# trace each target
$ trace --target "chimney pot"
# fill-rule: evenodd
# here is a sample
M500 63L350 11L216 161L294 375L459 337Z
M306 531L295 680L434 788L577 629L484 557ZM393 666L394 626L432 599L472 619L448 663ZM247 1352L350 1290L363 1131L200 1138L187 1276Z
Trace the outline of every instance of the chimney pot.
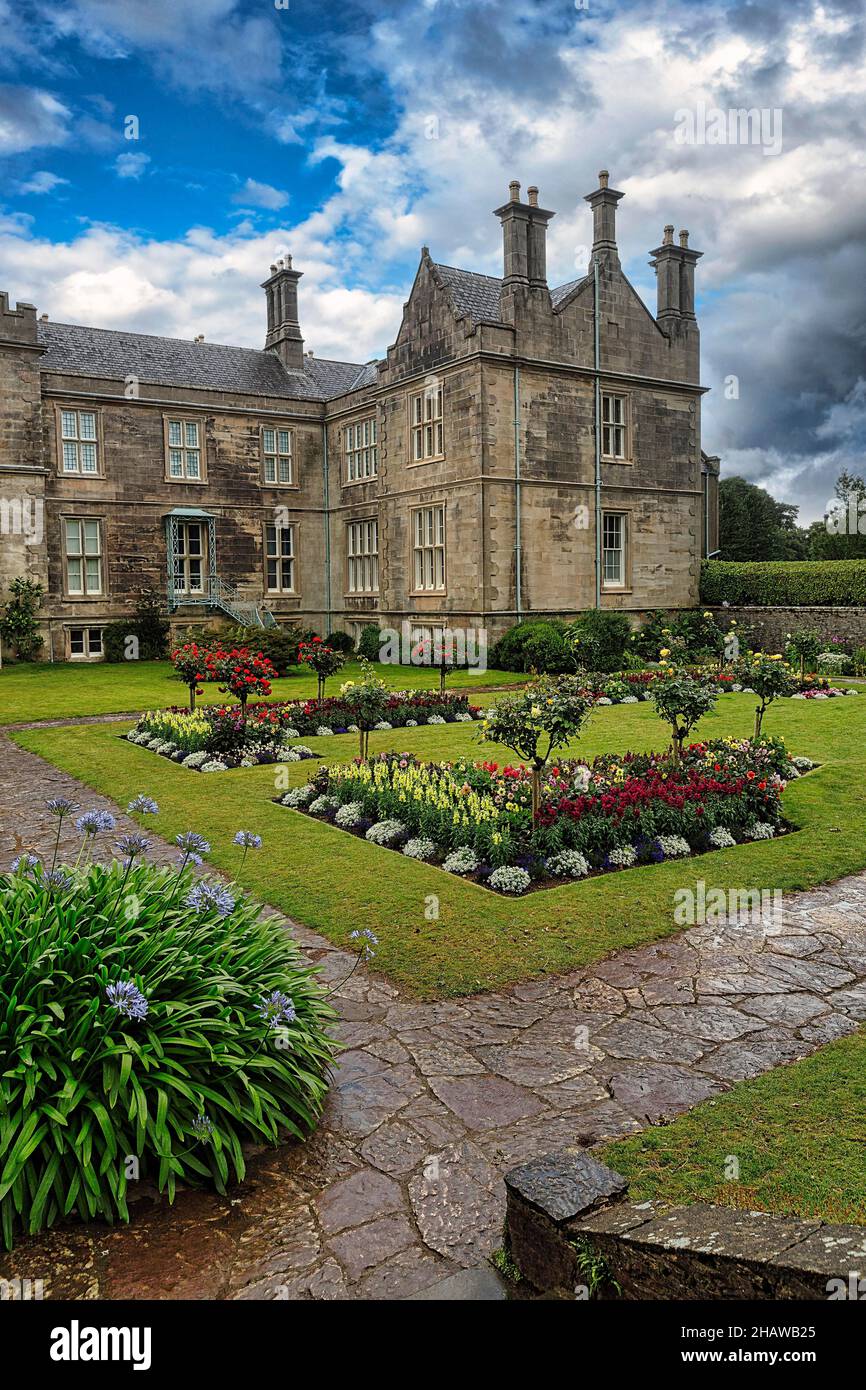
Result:
M519 181L514 180L509 183L510 202L520 202L520 185Z
M609 172L607 169L599 171L599 186L602 188L607 188L609 184Z
M682 229L679 233L679 243L682 248L688 248L689 234L688 230Z
M673 224L668 224L664 226L663 243L665 245L673 245L673 240L674 228Z
M44 322L48 322L49 320L49 316L46 312L41 315L41 321Z
M527 191L528 200L529 206L538 207L538 199L539 191L537 186L530 186Z
M196 344L200 344L206 341L203 334L195 337L194 341Z

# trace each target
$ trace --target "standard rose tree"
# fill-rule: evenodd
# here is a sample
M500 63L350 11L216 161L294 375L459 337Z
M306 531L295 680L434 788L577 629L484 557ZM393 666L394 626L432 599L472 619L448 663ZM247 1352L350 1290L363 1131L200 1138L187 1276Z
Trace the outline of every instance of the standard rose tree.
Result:
M344 665L346 658L345 654L327 645L320 637L316 636L309 642L300 642L298 650L298 661L308 665L317 674L317 699L322 700L325 694L325 683L328 678L336 674Z
M189 691L189 710L194 712L196 695L201 694L200 685L209 678L206 662L207 649L195 643L188 643L171 652L171 658L174 665L174 677L186 685Z
M797 680L789 665L785 662L780 654L771 655L755 652L749 654L738 663L735 669L736 676L739 683L755 692L759 699L756 709L754 740L760 740L764 714L771 703L780 696L791 696L797 691Z
M359 680L345 682L340 689L340 696L352 718L352 722L358 727L360 739L360 756L363 760L368 755L369 730L383 720L390 695L388 688L383 680L376 674L368 663L362 661L362 673Z
M674 762L678 764L681 760L684 740L700 719L714 708L718 695L718 685L710 678L692 675L681 669L664 667L649 688L649 694L661 719L670 725L672 734L672 751Z
M480 728L479 737L484 741L502 744L530 764L532 777L532 811L534 821L540 809L542 774L552 755L578 736L594 705L594 699L577 677L542 677L528 685L518 694L504 697L491 706Z
M271 681L277 678L277 672L270 660L261 653L252 654L246 647L234 648L227 650L220 647L206 654L205 663L209 678L221 682L221 689L239 700L244 718L249 695L268 696L271 692Z

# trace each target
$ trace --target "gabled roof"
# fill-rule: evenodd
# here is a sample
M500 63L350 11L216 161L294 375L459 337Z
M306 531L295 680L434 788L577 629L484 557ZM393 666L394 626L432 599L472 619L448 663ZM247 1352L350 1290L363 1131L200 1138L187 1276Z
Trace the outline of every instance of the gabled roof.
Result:
M293 399L327 400L366 383L371 364L346 363L306 356L303 371L289 372L274 352L225 345L50 322L38 321L38 340L47 349L39 363L42 371L123 381L132 375L149 384L184 387Z
M478 322L502 323L501 304L501 292L503 282L501 278L444 265L433 262L433 269L445 287L458 313ZM589 276L581 278L551 289L551 299L555 310L562 306L581 285L588 282Z

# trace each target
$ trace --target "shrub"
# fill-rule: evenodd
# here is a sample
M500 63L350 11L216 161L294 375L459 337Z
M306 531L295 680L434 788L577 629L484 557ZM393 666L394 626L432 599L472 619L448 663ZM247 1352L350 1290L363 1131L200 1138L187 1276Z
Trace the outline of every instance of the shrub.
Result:
M658 715L671 726L674 762L680 762L682 755L683 741L695 724L714 707L718 694L716 684L705 678L693 676L682 670L667 670L649 688L650 697L656 707Z
M584 689L576 676L557 679L542 677L528 685L516 695L504 697L489 708L478 736L485 741L500 743L531 763L533 817L537 816L540 802L541 774L552 754L578 735L593 707L593 698Z
M490 651L490 664L495 669L524 672L535 669L539 674L555 674L574 670L574 661L565 638L568 625L560 620L527 620L513 626L501 636Z
M755 741L760 740L763 718L767 708L777 697L793 695L797 689L797 682L790 668L783 660L780 654L749 653L747 657L737 663L734 669L737 681L758 696L760 702L756 707L755 731L754 735Z
M244 1174L243 1144L277 1143L285 1134L301 1137L312 1128L322 1108L332 1050L326 1031L333 1013L283 925L235 890L198 883L189 870L175 871L140 862L132 869L94 865L85 871L67 870L0 876L0 1052L5 1058L0 1084L3 1166L0 1188L0 1219L7 1248L18 1232L34 1233L74 1213L83 1220L127 1218L127 1160L135 1155L142 1174L172 1199L177 1185L211 1183L220 1191ZM118 911L119 902L135 903L135 912ZM277 1026L289 1045L275 1045Z
M347 656L351 655L354 650L354 643L350 634L342 631L334 631L327 635L326 642L333 650L341 652Z
M436 854L436 845L432 840L426 837L417 837L409 840L404 846L402 852L404 856L424 861L432 859Z
M821 640L816 631L808 629L802 629L788 635L785 653L786 658L790 663L799 665L799 670L801 679L805 676L806 666L814 670L821 648Z
M372 662L378 662L382 641L382 634L377 624L370 623L362 625L357 650L357 654L359 658Z
M43 587L39 582L20 575L9 582L10 597L0 609L0 638L15 650L20 660L26 662L35 661L45 641L38 631L37 613L44 595Z
M378 822L369 828L366 832L365 838L370 842L382 846L392 846L402 837L406 834L406 827L400 820L388 818Z
M450 853L445 859L442 867L447 872L459 875L474 873L478 867L478 859L474 851L470 847L462 846Z
M816 658L819 672L830 675L840 675L845 674L849 671L851 663L846 654L835 651L821 651Z
M703 563L701 575L701 600L707 604L770 606L859 606L866 604L866 560L731 562L711 560Z
M344 653L336 650L324 643L317 635L308 642L302 642L298 649L298 658L300 662L309 666L317 674L317 698L321 701L324 697L326 680L337 673L345 663L346 657Z
M128 618L103 627L102 642L103 655L106 662L115 663L132 659L151 660L162 660L168 656L170 625L164 613L162 595L156 590L145 590L139 595L132 615ZM129 644L130 637L134 638L136 644L131 655Z
M271 662L278 676L286 676L292 667L298 665L298 647L303 638L303 632L297 625L291 625L269 628L254 628L236 627L230 631L227 639L230 646L243 647L259 652Z
M631 635L631 627L626 614L617 611L598 609L586 611L570 628L565 638L576 663L582 669L604 672L618 671L622 668L625 651Z

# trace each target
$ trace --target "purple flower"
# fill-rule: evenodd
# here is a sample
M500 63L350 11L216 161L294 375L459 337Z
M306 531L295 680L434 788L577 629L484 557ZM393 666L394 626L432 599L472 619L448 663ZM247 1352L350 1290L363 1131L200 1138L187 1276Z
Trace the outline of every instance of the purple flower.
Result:
M137 813L142 815L157 814L159 810L158 804L151 798L145 795L141 794L132 799L126 810L130 813Z
M44 876L44 883L51 888L58 888L61 892L69 890L74 885L74 881L73 877L60 868L56 868Z
M107 832L113 830L116 822L114 816L107 811L93 810L85 813L75 821L75 825L79 833L86 835L95 835L100 832Z
M269 996L264 996L261 1003L257 1008L261 1017L268 1025L272 1031L278 1032L284 1026L294 1021L296 1017L296 1010L292 999L278 990L274 990Z
M201 913L215 911L220 917L226 917L234 910L235 900L232 896L221 884L213 882L200 882L190 891L185 900L186 905Z
M62 820L65 815L76 808L76 804L66 798L61 797L57 798L48 799L45 804L50 813L57 816Z
M182 868L188 865L195 866L200 866L203 862L202 857L194 852L189 852L177 856L178 867Z
M188 855L205 855L210 853L211 846L198 832L188 831L176 837L175 844Z
M213 1132L214 1128L213 1122L205 1112L195 1116L192 1122L192 1127L193 1131L202 1141L206 1141Z
M21 854L12 861L11 870L14 873L26 873L35 868L40 862L38 858L30 854Z
M360 940L362 944L361 947L362 958L367 962L374 958L375 953L371 947L379 945L377 936L369 929L361 929L350 932L350 940Z
M241 830L236 833L234 837L234 843L246 849L253 848L260 848L262 844L262 840L260 836L252 832Z
M151 841L142 835L131 834L123 836L115 843L117 848L130 862L137 856L144 854L151 846Z
M107 986L106 991L110 1004L123 1016L135 1021L143 1020L147 1015L149 1007L147 999L132 981L123 981Z

